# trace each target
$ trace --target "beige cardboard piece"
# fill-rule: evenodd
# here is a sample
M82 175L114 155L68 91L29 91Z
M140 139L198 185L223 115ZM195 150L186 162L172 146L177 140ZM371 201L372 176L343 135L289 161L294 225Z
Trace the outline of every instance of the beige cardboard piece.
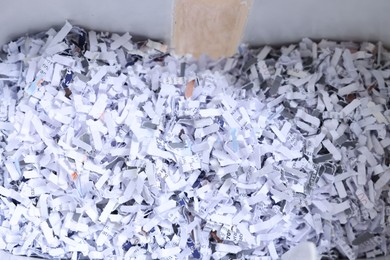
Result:
M175 53L179 54L192 53L195 57L199 57L202 53L206 53L212 57L217 58L234 54L241 40L246 23L252 0L176 0L175 3L172 46Z

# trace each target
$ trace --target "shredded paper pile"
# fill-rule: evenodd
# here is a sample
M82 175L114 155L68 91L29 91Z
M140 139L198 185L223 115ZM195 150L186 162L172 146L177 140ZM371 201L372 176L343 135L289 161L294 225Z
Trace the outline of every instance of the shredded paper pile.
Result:
M31 36L25 36L2 47L0 67L0 248L16 255L38 256L44 258L100 259L277 259L303 241L313 241L322 259L369 257L385 255L389 252L390 198L390 136L389 132L390 110L390 54L381 44L302 40L299 44L279 48L265 47L255 51L242 45L235 56L218 60L174 56L166 45L150 40L138 42L131 41L131 35L86 31L67 22L60 31L51 30Z

